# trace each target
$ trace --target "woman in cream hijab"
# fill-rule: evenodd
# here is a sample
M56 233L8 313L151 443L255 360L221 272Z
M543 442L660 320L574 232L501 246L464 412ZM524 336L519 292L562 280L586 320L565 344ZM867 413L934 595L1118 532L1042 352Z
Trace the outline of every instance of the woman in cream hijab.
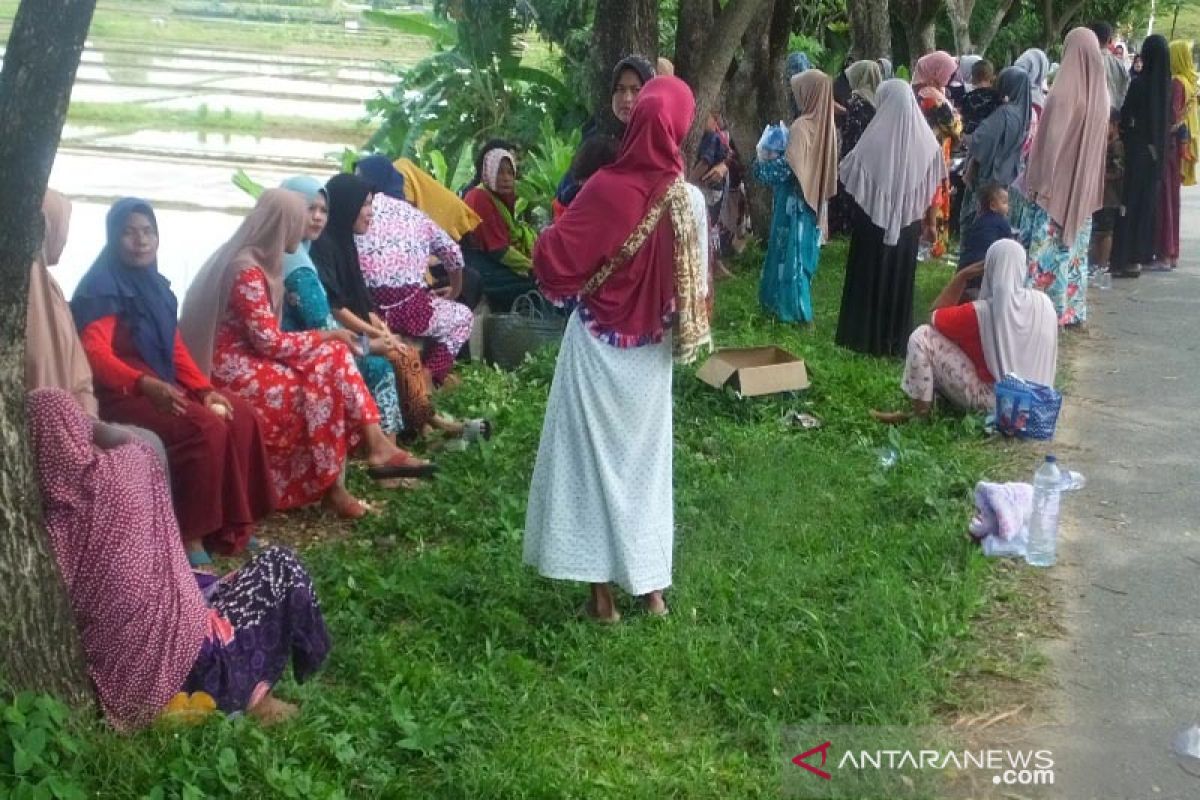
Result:
M956 406L970 411L989 411L994 405L994 383L1010 374L1041 384L1054 385L1057 351L1057 320L1053 305L1045 294L1025 287L1026 253L1019 243L1005 239L990 246L983 264L957 272L936 300L929 324L919 326L910 336L901 388L912 401L912 412L871 412L874 419L891 424L929 416L935 396L939 394ZM983 282L979 300L971 303L956 304L969 280L982 276Z
M832 81L824 72L811 69L791 77L791 90L800 113L791 126L786 150L782 155L754 162L754 177L774 190L774 209L768 250L760 285L760 303L783 322L812 322L811 282L817 269L820 244L828 235L827 211L828 201L836 192L837 147L833 113Z

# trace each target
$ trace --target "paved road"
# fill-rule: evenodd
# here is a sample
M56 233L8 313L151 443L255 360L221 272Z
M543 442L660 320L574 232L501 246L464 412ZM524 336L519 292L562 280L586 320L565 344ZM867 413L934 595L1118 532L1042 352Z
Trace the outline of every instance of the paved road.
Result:
M1200 798L1200 779L1182 771L1167 747L1174 729L1200 718L1200 377L1200 188L1184 193L1182 263L1176 274L1148 274L1135 281L1117 281L1110 292L1096 292L1088 331L1081 342L1059 444L1063 457L1090 479L1086 492L1069 500L1061 567L1051 572L1062 588L1067 636L1051 649L1060 686L1058 715L1067 725L1068 750L1059 766L1055 792L1043 796L1073 800L1099 799Z

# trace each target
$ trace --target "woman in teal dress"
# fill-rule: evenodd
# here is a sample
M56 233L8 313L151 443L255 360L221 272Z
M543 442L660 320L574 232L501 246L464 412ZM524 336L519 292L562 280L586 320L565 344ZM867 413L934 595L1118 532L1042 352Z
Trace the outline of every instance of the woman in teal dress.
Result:
M760 285L760 301L763 307L783 321L809 323L813 319L811 284L817 270L820 246L825 235L828 199L836 192L837 151L833 115L832 83L828 76L817 70L809 70L792 77L791 88L800 115L792 124L784 152L764 150L753 166L753 174L758 181L772 187L774 195L773 216L767 254Z
M281 186L304 196L309 206L309 217L303 240L296 253L286 255L284 261L286 299L281 327L285 331L328 330L340 327L332 314L327 295L309 253L312 244L325 226L328 215L328 195L319 180L300 176L286 180ZM381 429L390 436L399 433L403 427L396 377L392 364L383 356L368 353L356 358L356 363L379 409Z

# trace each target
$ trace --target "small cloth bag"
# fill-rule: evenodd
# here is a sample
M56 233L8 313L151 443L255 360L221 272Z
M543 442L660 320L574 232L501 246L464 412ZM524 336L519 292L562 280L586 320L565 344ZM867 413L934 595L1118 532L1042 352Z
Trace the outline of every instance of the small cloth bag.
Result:
M1052 387L1024 380L1010 373L995 385L996 411L996 423L998 430L1008 436L1027 439L1048 440L1053 438L1062 402L1062 395Z

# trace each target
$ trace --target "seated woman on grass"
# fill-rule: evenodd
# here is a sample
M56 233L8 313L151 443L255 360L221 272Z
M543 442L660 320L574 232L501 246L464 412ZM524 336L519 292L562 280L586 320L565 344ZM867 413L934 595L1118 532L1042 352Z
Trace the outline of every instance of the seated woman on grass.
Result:
M956 406L969 411L988 411L994 407L994 383L1010 373L1045 386L1054 384L1057 352L1057 318L1052 304L1043 292L1025 288L1026 254L1022 246L1011 239L999 240L988 249L984 263L958 271L934 302L931 323L919 326L909 338L902 388L912 401L912 411L870 412L876 420L889 424L903 423L915 417L928 418L937 392ZM981 276L983 280L978 301L957 305L969 280Z
M297 681L304 681L323 664L331 645L310 576L291 551L276 546L260 553L240 569L220 579L190 571L173 510L167 475L155 452L139 438L106 450L96 444L96 424L64 389L46 388L29 392L26 404L36 476L39 482L46 529L78 627L87 669L108 722L119 731L130 731L150 724L163 712L182 704L179 692L191 694L191 708L246 713L267 725L296 715L297 707L273 697L273 689L291 660Z
M464 254L467 264L478 271L482 279L484 293L493 312L508 312L518 297L536 289L531 273L532 232L515 219L517 168L516 157L511 151L500 147L484 148L480 162L480 183L465 194L464 201L481 217L481 222L464 243Z

